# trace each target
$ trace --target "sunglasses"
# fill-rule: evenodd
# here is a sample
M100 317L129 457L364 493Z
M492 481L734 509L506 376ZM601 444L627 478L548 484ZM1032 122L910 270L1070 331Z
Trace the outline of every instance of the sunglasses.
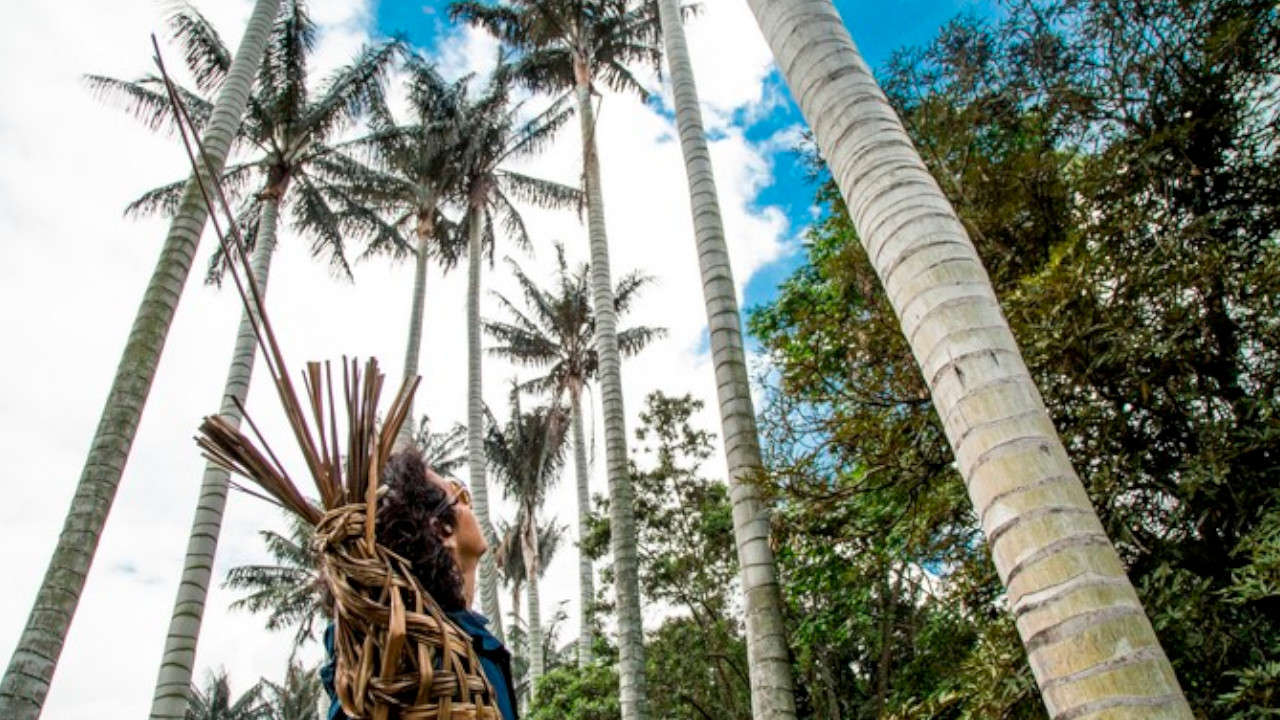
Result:
M447 508L453 507L460 503L468 507L472 507L472 495L467 485L457 478L449 477L444 477L445 482L452 487L446 492L446 496L436 508L432 511L431 515L438 515Z
M453 488L451 495L447 499L448 505L452 507L460 503L468 507L472 507L472 494L467 485L457 478L449 477L444 478Z

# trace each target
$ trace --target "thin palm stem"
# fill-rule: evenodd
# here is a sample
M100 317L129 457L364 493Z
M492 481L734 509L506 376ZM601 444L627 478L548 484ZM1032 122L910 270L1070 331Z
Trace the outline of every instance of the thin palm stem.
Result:
M679 7L679 0L657 0L672 87L678 127L688 180L696 247L702 280L728 470L736 541L744 597L753 717L757 720L786 720L796 718L794 691L776 563L769 540L768 513L751 478L762 470L762 461L742 338L741 323L713 171Z

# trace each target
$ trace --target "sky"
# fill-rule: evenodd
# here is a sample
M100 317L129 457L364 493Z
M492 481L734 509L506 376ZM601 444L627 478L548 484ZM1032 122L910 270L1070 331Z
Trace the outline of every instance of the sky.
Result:
M60 3L0 3L0 338L0 489L0 563L6 579L0 598L0 659L7 665L54 547L120 355L167 225L162 219L125 220L121 209L143 191L186 175L181 149L85 90L85 72L133 79L150 71L150 33L164 34L162 2L68 0ZM239 314L236 297L199 282L214 241L206 236L171 330L155 383L45 707L45 719L142 716L149 707L203 465L192 439L201 417L216 410ZM803 126L744 2L703 0L703 12L687 27L735 274L744 306L760 305L803 257L803 232L814 217L813 195L793 152ZM630 431L649 392L691 393L716 407L682 162L669 105L606 95L598 120L613 274L639 269L658 278L623 323L667 327L668 336L622 367ZM308 254L309 243L285 230L274 263L267 300L289 362L378 356L392 386L400 378L411 287L411 264L375 259L356 266L354 282L335 278ZM197 676L225 667L238 693L260 677L279 679L286 668L291 634L265 632L261 617L227 610L235 595L218 586L230 567L268 561L258 531L284 528L278 510L235 492L229 503L197 660ZM437 3L378 0L313 0L310 11L322 29L313 67L318 80L369 41L401 30L452 77L487 68L497 53L493 41L470 29L451 27ZM419 407L442 429L465 417L464 272L442 276L434 268L428 282ZM924 42L960 11L991 12L989 0L844 0L837 4L869 61L876 67L897 47ZM573 263L585 261L586 231L576 214L531 210L525 216L539 243L562 240ZM519 170L576 184L581 156L575 124L545 153ZM544 618L561 602L576 619L576 558L571 544L552 563L542 589ZM259 375L246 405L277 449L289 442L276 400ZM198 0L197 4L234 47L251 5L249 0ZM486 358L485 400L504 411L509 378L532 376ZM565 478L549 498L545 514L572 525L576 510L571 480ZM551 281L552 253L532 257L501 245L535 280ZM587 417L588 430L597 437L591 488L605 492L599 408ZM486 288L516 297L509 273L501 262L485 278ZM696 421L718 431L718 418L708 409ZM725 476L720 456L704 469L709 476ZM511 505L499 500L494 515L511 519ZM486 295L481 313L496 316L496 302ZM170 68L179 64L177 50L167 47ZM665 99L659 77L645 79ZM302 656L312 662L319 654L313 645ZM560 639L577 634L571 619Z

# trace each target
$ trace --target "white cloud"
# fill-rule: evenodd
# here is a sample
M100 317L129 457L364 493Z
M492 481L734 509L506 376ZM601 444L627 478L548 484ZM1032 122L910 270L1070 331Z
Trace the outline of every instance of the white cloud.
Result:
M0 355L0 478L9 500L0 507L0 554L10 589L0 597L0 655L9 658L53 548L119 356L166 227L164 221L122 221L122 207L143 190L183 175L183 156L174 141L150 136L131 119L91 98L78 79L85 71L131 78L149 71L149 32L161 27L161 15L150 0L102 4L82 0L70 3L0 5L0 275L0 330L8 351ZM199 285L212 238L206 238L167 343L166 351L44 713L45 719L141 716L149 704L203 464L191 438L202 414L215 411L239 313L235 295ZM719 430L710 359L700 352L705 320L681 156L670 121L634 99L611 96L603 100L599 120L613 275L639 269L660 277L626 322L666 326L671 335L623 367L630 430L649 391L691 392L707 401L701 424ZM779 209L757 207L755 197L771 180L771 143L752 144L728 121L771 102L762 89L769 67L767 50L742 2L711 0L688 28L701 90L719 131L711 148L739 292L754 272L782 254L788 226ZM377 355L394 386L399 376L410 288L409 266L375 261L357 267L356 283L334 282L325 266L308 258L309 243L285 232L271 278L270 307L294 371L306 360ZM464 272L442 275L433 267L428 286L419 407L443 428L465 417ZM230 594L216 588L210 596L196 675L224 666L241 689L258 676L280 677L288 654L289 634L266 634L260 617L227 611ZM265 560L258 530L283 527L277 510L233 492L214 576L219 583L230 566ZM368 4L350 0L316 0L312 16L328 25L318 51L317 80L367 40ZM530 210L527 219L545 248L555 238L565 242L574 263L586 259L586 229L575 214ZM544 610L568 599L566 637L576 634L576 560L569 545L550 569L543 595ZM547 154L527 164L531 173L576 184L581 161L575 122ZM441 63L457 72L494 58L493 42L469 30L451 36ZM280 451L290 442L260 367L248 406ZM219 28L239 28L250 10L247 0L200 5ZM506 380L516 372L487 358L486 397L495 410L505 409ZM575 528L575 499L568 473L548 503L548 513ZM507 248L534 278L549 278L551 255L528 259ZM484 279L488 288L514 292L502 263ZM598 439L592 490L604 493L603 442ZM497 306L486 296L483 312L495 315ZM707 471L724 475L719 458Z

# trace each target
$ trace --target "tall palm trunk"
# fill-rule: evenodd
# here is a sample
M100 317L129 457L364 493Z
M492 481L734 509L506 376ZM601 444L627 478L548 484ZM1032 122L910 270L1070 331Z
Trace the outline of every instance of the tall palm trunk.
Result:
M534 508L528 508L527 526L521 529L522 550L527 580L526 596L528 604L527 635L529 650L529 698L535 699L534 691L545 670L543 634L540 618L540 602L538 578L540 570L540 561L537 537L537 523Z
M433 234L433 220L431 214L419 215L416 229L417 237L414 284L412 299L408 338L405 355L404 368L404 377L406 381L418 374L426 285L428 269L428 252L430 239ZM402 424L397 436L396 444L398 448L408 447L412 442L413 428L416 424L412 400L406 416L409 420Z
M594 583L592 562L581 546L588 533L590 505L588 467L581 403L582 386L578 384L569 389L572 408L572 425L578 508L579 565L580 601L579 605L580 631L578 645L578 662L580 667L586 667L592 663L592 636L591 607L594 600Z
M195 654L228 491L229 474L219 466L208 462L205 469L180 583L166 639L150 716L154 720L184 718L188 707ZM251 380L257 347L252 318L246 307L240 321L219 413L237 428L242 420L240 405L245 401ZM276 245L279 202L284 189L263 199L258 240L250 264L260 294L265 294L272 256Z
M0 685L0 717L12 720L32 720L39 715L129 453L169 329L208 214L195 178L188 182L133 325L102 414L67 518L25 627ZM204 140L215 176L220 173L245 108L252 82L259 66L280 0L257 0L244 36L214 108Z
M688 180L697 252L702 280L730 483L735 534L744 598L753 717L759 720L782 720L796 717L794 691L775 559L769 541L769 518L750 479L763 467L743 345L740 316L706 137L702 122L696 87L677 0L658 0L664 46L671 78L678 127Z
M646 717L644 652L638 578L637 534L634 516L634 494L628 472L625 423L617 332L617 317L612 286L594 118L591 102L590 75L584 61L575 58L576 93L581 127L587 201L593 295L605 435L606 465L610 496L611 548L614 563L616 598L618 608L620 700L622 720L642 720Z
M830 0L748 0L842 193L857 232L896 312L929 388L988 542L1049 715L1054 718L1192 718L1191 711L1116 552L1106 536L1033 383L985 271L961 222L932 178L853 43Z
M483 411L480 337L481 327L479 311L482 257L482 214L477 207L468 209L468 286L467 309L468 363L468 458L470 485L476 515L489 548L494 551L498 546L498 539L490 519L486 480L483 435ZM482 555L479 570L480 593L483 613L489 618L495 636L503 640L502 621L498 599L496 566L492 551Z

